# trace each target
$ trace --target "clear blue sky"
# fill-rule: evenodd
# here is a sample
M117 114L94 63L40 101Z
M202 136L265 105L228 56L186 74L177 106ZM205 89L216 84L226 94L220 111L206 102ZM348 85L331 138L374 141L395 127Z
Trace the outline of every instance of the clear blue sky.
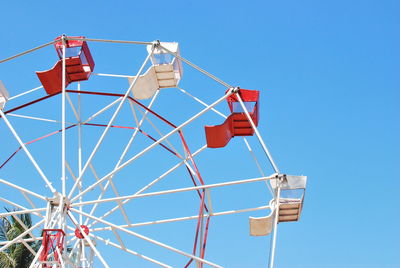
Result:
M9 1L1 3L0 58L4 58L29 48L45 43L63 33L96 38L151 41L156 39L180 42L182 55L231 84L262 91L260 129L282 171L289 174L305 174L309 179L303 213L300 223L280 224L277 248L277 267L388 267L400 267L400 242L398 196L400 168L399 116L400 112L400 56L399 17L400 3L396 1L293 1L172 1L165 1L18 1ZM210 231L210 259L229 267L265 267L268 258L269 238L249 238L247 232L230 226L229 221L243 220L246 225L248 215L227 219L225 228L215 227L225 235ZM10 89L19 87L28 89L39 85L32 71L49 68L54 62L55 55L50 49L41 55L49 55L41 65L31 56L23 57L12 64L0 67L0 77ZM100 46L95 56L97 72L113 71L128 74L135 71L145 56L144 50L133 57L124 54L125 48ZM216 95L210 88L202 90L195 76L189 75L183 78L182 86L195 88L193 93L212 101L224 93L220 86ZM223 173L216 167L201 162L204 174ZM120 255L120 267L127 267L131 255ZM172 107L175 113L181 113L188 104L181 103ZM222 156L231 154L228 149L215 153ZM195 143L203 136L188 138ZM173 232L179 235L179 227L171 227ZM153 267L145 261L139 267ZM250 198L251 193L245 191L244 198ZM232 175L226 179L240 178ZM27 73L33 76L24 78Z

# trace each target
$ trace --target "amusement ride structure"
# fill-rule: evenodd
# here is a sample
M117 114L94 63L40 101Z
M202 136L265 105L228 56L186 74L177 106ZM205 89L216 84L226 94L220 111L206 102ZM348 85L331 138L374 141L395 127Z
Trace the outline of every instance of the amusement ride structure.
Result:
M0 86L0 205L11 209L0 213L0 221L11 217L22 226L23 232L0 242L0 253L10 258L11 248L22 245L34 255L29 267L116 267L118 255L111 257L105 253L108 249L142 259L150 265L166 267L224 267L224 258L215 251L211 254L207 251L219 237L212 231L214 219L236 215L248 225L247 230L235 230L251 236L270 236L269 267L274 267L278 223L299 221L306 185L306 177L289 175L280 172L258 129L261 113L260 96L263 92L230 85L181 56L178 42L144 42L94 39L61 35L51 42L0 61L2 64L44 48L54 46L58 60L50 70L35 72L42 86L25 91L7 88L7 77L1 77ZM136 45L147 48L147 56L135 75L95 73L95 50L90 51L88 43L97 43ZM184 64L221 85L223 90L215 90L207 100L200 99L195 92L180 87ZM245 185L257 185L246 199L263 200L260 205L249 207L231 207L222 211L218 210L219 203L238 205L239 196L229 197L229 188L245 192ZM185 223L181 233L191 230L191 234L174 234L172 240L167 228L161 227L151 236L151 227ZM102 82L90 87L92 79L124 80L127 86L122 91L119 86L102 88ZM209 174L214 171L229 177L236 174L247 176L232 180L220 180ZM150 245L174 255L174 262L158 253L151 255ZM239 159L226 169L217 165L225 153L227 159ZM192 102L186 110L184 102L174 102L175 94L189 98ZM31 227L24 224L19 217L28 213L34 218ZM266 175L262 158L266 158L272 167L271 175ZM158 200L148 205L139 202L152 198ZM98 65L96 69L106 70L107 66ZM256 178L252 169L260 175Z

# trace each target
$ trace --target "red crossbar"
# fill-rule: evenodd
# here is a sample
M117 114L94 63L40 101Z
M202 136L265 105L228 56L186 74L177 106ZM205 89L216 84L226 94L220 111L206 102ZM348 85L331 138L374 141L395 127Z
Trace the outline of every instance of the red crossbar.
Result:
M110 96L119 97L123 97L126 95L114 93L97 92L91 91L86 91L70 90L66 90L66 92L72 93L83 94L93 95ZM176 128L176 125L175 125L157 113L153 111L138 101L129 96L128 95L128 99L133 102L137 104L143 108L163 121L169 125L174 128Z

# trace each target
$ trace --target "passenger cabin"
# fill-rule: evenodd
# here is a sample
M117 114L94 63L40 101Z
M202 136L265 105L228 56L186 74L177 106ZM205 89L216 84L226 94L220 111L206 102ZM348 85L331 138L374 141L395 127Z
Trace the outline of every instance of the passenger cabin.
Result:
M239 136L251 136L254 134L254 130L246 115L244 110L236 95L234 93L226 99L231 113L222 125L205 126L207 145L210 148L220 148L226 146L232 137ZM255 90L239 89L239 94L247 111L255 125L258 126L259 116L259 91Z
M0 81L0 110L3 110L5 105L8 100L9 96L9 94L1 80Z
M137 99L147 99L152 97L158 89L169 88L177 87L183 74L183 70L181 61L168 51L164 49L164 47L170 51L179 55L180 55L179 48L179 44L175 42L161 42L159 46L154 49L150 59L152 64L145 73L137 78L134 76L128 78L129 83L132 87L133 96ZM148 45L147 48L148 53L151 53L152 45ZM132 86L132 83L136 80L135 84Z
M250 235L253 236L265 236L271 233L273 229L273 227L275 216L275 210L271 209L271 211L269 215L262 217L249 217ZM272 199L269 205L272 208L273 204L273 200Z
M280 185L280 191L279 206L278 213L273 199L270 203L271 211L269 215L262 217L249 217L250 235L255 236L264 236L270 234L272 231L275 218L278 214L278 223L285 222L297 221L299 220L303 204L307 178L306 176L297 176L285 175ZM275 192L277 189L277 179L273 179L269 181Z
M286 175L284 180L281 183L280 187L279 212L279 217L278 221L281 222L297 221L299 220L303 204L304 197L306 186L307 176L298 176ZM276 180L271 180L270 182L272 187L275 189L276 187Z
M95 64L86 41L78 40L65 40L65 62L66 66L65 87L67 87L70 83L75 82L88 80L94 69ZM62 77L63 55L63 46L62 35L56 38L55 48L58 55L59 59L51 70L36 72L36 73L48 95L62 92ZM71 38L85 38L82 36L77 37L68 37Z

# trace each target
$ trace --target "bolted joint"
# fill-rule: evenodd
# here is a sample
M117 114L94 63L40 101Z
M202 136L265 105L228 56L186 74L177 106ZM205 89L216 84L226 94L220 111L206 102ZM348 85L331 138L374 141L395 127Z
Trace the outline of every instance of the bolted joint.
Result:
M57 192L58 193L55 193L53 197L48 197L46 198L52 208L58 207L62 205L63 206L63 210L65 211L69 210L71 203L71 201L66 197Z
M286 181L287 179L286 178L286 174L279 174L278 176L281 181Z
M283 183L287 182L286 174L275 173L271 176L271 180L275 180L276 182L276 188L280 187Z
M279 184L283 184L282 183L287 181L286 174L279 174L279 172L276 176L277 180L278 178Z
M232 88L228 88L228 91L227 89L226 94L231 93L231 94L238 93L240 89L240 87L230 87Z
M238 86L231 89L232 94L233 93L238 93L240 89L240 87Z
M62 34L61 39L61 40L64 46L65 45L66 45L68 41L67 35L66 34Z
M160 45L160 40L154 40L152 43L153 49L159 47Z

